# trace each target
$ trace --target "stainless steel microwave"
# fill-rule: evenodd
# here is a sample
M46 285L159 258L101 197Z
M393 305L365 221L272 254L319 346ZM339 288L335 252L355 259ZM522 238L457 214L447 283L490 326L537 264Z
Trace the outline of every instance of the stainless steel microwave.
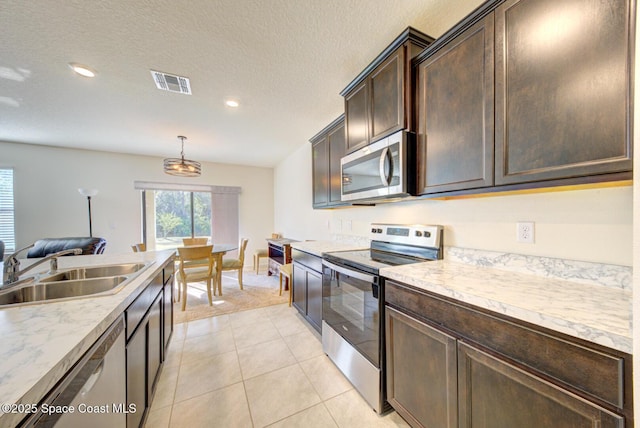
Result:
M375 142L346 156L341 159L341 173L342 181L341 201L371 201L406 196L414 193L415 181L415 134L405 131L400 131Z

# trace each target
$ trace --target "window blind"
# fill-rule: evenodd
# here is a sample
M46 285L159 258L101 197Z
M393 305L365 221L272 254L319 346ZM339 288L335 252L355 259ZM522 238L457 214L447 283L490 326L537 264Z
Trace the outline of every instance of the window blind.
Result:
M5 253L10 253L15 251L15 238L14 215L14 190L13 169L4 168L0 168L0 239L5 243Z

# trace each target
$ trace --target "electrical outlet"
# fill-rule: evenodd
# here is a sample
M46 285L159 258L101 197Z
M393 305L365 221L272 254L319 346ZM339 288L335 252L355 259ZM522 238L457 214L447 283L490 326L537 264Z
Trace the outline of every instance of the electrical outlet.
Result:
M517 242L526 243L534 243L535 233L535 228L533 222L517 222Z

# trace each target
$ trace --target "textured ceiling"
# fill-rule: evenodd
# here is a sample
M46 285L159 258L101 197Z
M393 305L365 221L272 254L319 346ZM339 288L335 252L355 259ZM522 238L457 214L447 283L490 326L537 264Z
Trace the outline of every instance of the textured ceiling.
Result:
M344 111L339 92L397 36L410 25L436 38L482 2L478 0L192 0L185 2L158 0L47 0L43 1L1 0L0 13L0 141L38 144L168 157L178 156L181 149L177 135L186 135L185 151L186 157L202 161L273 167ZM150 73L151 69L189 77L193 96L157 90ZM99 73L93 80L76 76L68 66L71 61L86 64ZM233 110L223 104L230 97L240 100L240 108Z

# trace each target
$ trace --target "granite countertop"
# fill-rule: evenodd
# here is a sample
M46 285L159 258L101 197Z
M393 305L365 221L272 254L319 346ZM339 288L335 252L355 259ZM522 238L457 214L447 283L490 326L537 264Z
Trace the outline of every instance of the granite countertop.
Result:
M292 248L320 257L325 253L332 252L347 251L369 249L368 245L359 244L334 241L306 241L302 242L296 242L291 244Z
M380 269L381 275L417 288L451 298L582 339L631 354L632 350L632 332L631 328L632 300L631 289L586 283L575 280L569 280L458 262L441 260Z
M100 336L124 311L144 289L150 279L160 272L163 266L173 255L172 251L149 252L113 255L67 256L58 259L59 269L137 262L151 263L143 272L117 293L112 295L0 309L0 330L2 334L2 346L0 350L0 404L18 403L23 404L38 403ZM0 426L14 426L27 415L0 412ZM48 270L48 263L44 263L25 276ZM30 260L24 260L25 266Z
M282 246L290 244L299 241L291 239L287 238L276 238L278 239L270 238L266 238L267 242L280 246Z

